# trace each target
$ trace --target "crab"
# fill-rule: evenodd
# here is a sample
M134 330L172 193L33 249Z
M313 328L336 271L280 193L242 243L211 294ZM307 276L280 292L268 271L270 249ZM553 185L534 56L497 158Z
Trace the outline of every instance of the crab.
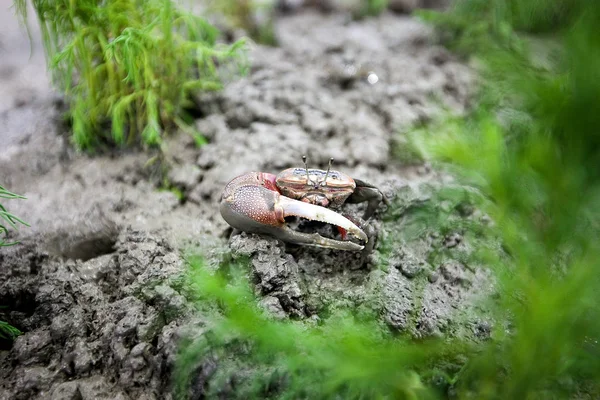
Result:
M345 203L355 203L368 202L363 218L366 220L372 216L381 202L389 204L382 192L374 186L358 179L354 179L342 172L331 170L332 158L327 170L309 169L306 163L306 157L303 157L304 168L288 168L277 175L264 172L248 172L233 179L224 188L220 204L220 212L225 221L234 228L242 231L269 235L289 243L341 250L360 251L368 241L367 234L352 221L331 209L338 209ZM292 216L300 217L337 226L343 240L331 239L315 233L304 233L293 230L286 223L286 218Z

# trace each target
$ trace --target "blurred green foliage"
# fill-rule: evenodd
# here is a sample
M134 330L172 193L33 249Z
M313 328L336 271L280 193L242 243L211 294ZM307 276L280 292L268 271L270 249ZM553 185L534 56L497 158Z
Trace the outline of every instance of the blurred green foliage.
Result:
M269 0L208 0L208 9L225 17L226 22L233 28L244 30L248 35L259 43L272 46L277 45L277 40L274 30L274 19L276 15L275 1Z
M418 10L415 14L437 26L441 31L445 44L459 53L483 57L487 57L492 50L500 48L506 51L517 51L524 36L518 37L514 33L527 34L536 34L540 36L554 36L559 35L570 29L581 14L588 0L554 1L556 0L455 0L447 12L441 13L437 11L427 10Z
M490 233L501 240L503 252L480 248L480 256L495 272L501 292L497 306L498 320L510 321L508 328L498 324L489 350L470 360L457 383L458 394L475 398L564 398L587 393L593 398L598 397L600 372L597 341L600 333L600 309L594 298L600 289L598 232L600 217L600 183L598 165L600 155L599 114L596 107L600 100L600 9L582 2L570 2L569 7L557 8L556 2L539 1L521 2L486 1L485 13L476 7L484 2L460 0L452 12L431 19L444 29L451 20L458 29L450 44L461 44L465 50L479 58L484 83L481 88L479 105L468 119L447 119L429 128L429 134L413 136L426 159L442 161L474 195L471 200L491 218ZM539 64L533 42L519 31L552 33L559 49L551 60ZM483 36L472 38L474 25L500 28L479 31Z
M69 99L74 144L81 149L91 150L105 144L154 146L159 144L164 133L184 123L182 117L186 107L190 107L189 94L199 90L215 90L221 88L221 78L216 65L241 59L242 41L229 46L216 45L218 31L203 19L180 9L170 0L116 0L107 2L95 0L32 0L39 20L49 67L57 84ZM17 11L25 22L27 13L27 0L15 0Z
M427 230L463 231L476 250L469 260L492 269L497 295L485 303L494 317L490 338L482 343L461 339L418 340L402 335L393 337L379 323L354 317L351 310L313 324L305 321L275 321L261 312L249 287L247 263L227 261L215 272L210 272L200 259L191 259L190 286L203 313L208 316L201 333L185 342L176 372L178 394L185 399L191 391L206 393L208 397L231 396L250 398L549 399L600 398L600 308L596 297L600 290L600 206L600 113L597 109L600 102L600 9L584 2L570 2L568 7L544 0L533 2L462 0L447 14L427 12L425 17L440 28L447 45L476 60L481 79L475 107L466 118L448 117L414 131L409 140L421 158L456 176L456 182L435 192L430 201L410 209L393 208L386 218L386 225L408 216L416 236ZM457 217L465 206L475 208L487 221ZM246 379L231 384L231 375L219 375L223 367L235 370ZM386 237L380 250L386 255L399 237ZM430 262L438 262L442 254L433 254ZM552 40L539 43L540 33Z
M389 0L364 0L362 8L356 17L375 16L380 14L385 11L388 5Z
M309 398L313 399L342 398L348 399L371 398L426 399L437 398L437 390L426 386L422 377L441 376L441 372L434 368L441 358L445 364L457 363L456 359L471 345L450 340L429 339L416 342L406 338L389 339L386 330L373 320L358 320L351 312L332 315L318 324L308 325L300 321L276 321L258 306L247 275L249 269L247 260L225 261L215 273L207 268L202 258L195 256L188 259L190 268L189 281L190 294L208 321L199 335L188 338L182 346L175 372L175 398L189 398L200 385L205 387L205 395L210 398L222 396L229 398ZM233 371L238 379L231 391L222 392ZM215 374L208 372L207 360L219 363L219 368Z

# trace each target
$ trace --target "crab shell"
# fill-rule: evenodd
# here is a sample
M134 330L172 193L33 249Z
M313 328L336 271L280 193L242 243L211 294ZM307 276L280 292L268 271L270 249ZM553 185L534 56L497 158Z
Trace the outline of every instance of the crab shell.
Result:
M338 171L331 171L327 172L319 169L309 169L307 175L307 170L302 168L289 168L279 173L276 178L276 185L280 192L284 196L305 202L322 206L327 207L339 208L356 189L356 184L353 178Z

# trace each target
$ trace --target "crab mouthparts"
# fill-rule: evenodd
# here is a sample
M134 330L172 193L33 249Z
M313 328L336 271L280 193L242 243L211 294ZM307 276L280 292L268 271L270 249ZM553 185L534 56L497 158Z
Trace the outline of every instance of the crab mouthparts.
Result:
M347 234L364 244L368 242L368 237L362 230L351 221L343 216L327 208L296 200L281 197L279 203L283 210L284 217L294 216L338 226L343 231L347 232Z

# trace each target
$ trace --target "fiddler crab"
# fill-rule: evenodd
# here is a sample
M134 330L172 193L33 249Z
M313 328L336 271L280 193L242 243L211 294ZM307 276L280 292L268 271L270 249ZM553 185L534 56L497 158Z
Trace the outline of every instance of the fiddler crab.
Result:
M381 202L390 203L380 190L365 182L331 169L332 159L330 159L327 171L316 169L309 169L303 156L304 168L288 168L277 175L263 172L249 172L235 178L226 185L222 194L220 205L220 212L225 221L234 228L243 231L270 235L286 242L340 250L360 251L368 241L367 235L352 221L329 208L339 208L345 203L355 203L368 202L363 218L367 219L371 217ZM291 216L300 217L305 219L327 223L338 227L342 240L331 239L315 233L305 233L296 231L287 226L285 218Z

